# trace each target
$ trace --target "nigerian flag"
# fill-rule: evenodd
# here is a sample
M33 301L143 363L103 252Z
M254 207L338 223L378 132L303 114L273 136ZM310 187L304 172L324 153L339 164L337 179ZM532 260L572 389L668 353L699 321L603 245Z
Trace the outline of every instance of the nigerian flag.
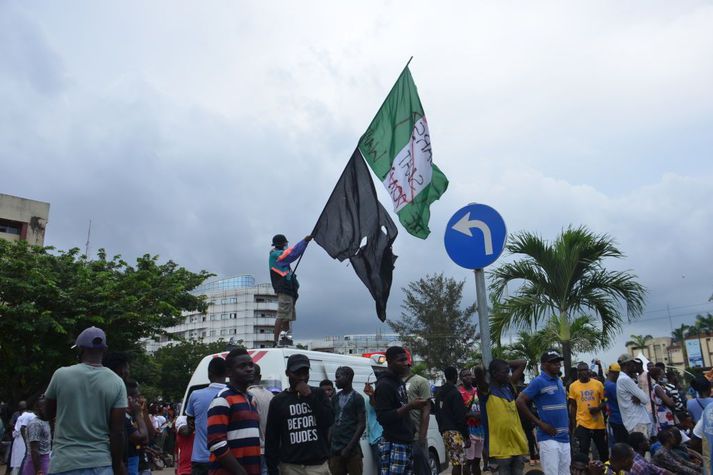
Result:
M401 74L378 112L359 142L358 149L373 171L382 181L390 196L401 223L410 234L423 239L429 235L430 204L439 198L447 190L448 182L446 177L432 162L431 144L427 121L414 82L407 66Z

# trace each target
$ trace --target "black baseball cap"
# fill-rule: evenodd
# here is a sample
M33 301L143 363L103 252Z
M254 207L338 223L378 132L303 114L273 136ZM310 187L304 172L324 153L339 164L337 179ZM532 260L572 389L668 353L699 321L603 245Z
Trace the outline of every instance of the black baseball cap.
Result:
M541 363L551 362L556 361L561 361L564 359L560 353L555 350L551 349L543 353L541 357Z
M302 354L293 354L288 358L287 365L287 370L291 372L295 372L300 369L305 368L310 368L310 363L309 359L306 355Z
M282 234L276 234L272 239L272 245L275 246L281 246L287 243L288 241L286 237Z

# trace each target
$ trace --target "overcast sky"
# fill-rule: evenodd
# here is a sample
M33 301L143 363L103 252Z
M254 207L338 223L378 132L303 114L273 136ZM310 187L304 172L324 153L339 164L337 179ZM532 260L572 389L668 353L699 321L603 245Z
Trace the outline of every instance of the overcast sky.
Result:
M89 219L93 221L91 247L129 258L150 252L196 271L205 269L224 277L248 272L264 283L269 280L266 262L271 236L282 231L294 242L309 233L351 153L409 56L415 56L410 66L429 122L435 161L451 181L447 193L432 206L431 236L423 242L401 229L395 244L397 259L388 317L399 317L402 286L431 272L466 280L465 300L474 300L473 275L449 261L443 246L444 227L452 213L469 202L487 203L502 212L510 232L529 229L550 240L571 223L613 236L628 258L608 265L633 271L648 289L645 321L628 326L604 358L612 358L623 350L623 342L631 333L670 334L667 305L676 326L713 307L713 238L713 4L693 1L599 2L159 2L27 2L0 0L0 192L51 202L46 244L61 248L84 247ZM350 267L332 260L315 244L309 246L299 270L302 287L295 338L388 331L375 317L373 301ZM388 208L388 196L377 181L379 196Z

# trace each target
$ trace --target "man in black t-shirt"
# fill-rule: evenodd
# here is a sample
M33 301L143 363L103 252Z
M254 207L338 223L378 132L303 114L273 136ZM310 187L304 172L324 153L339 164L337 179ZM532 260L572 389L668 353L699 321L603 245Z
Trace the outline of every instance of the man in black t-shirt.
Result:
M383 426L383 438L379 445L379 473L387 473L391 475L407 475L413 473L413 452L412 447L415 430L410 417L410 410L423 408L430 401L418 398L409 402L403 378L409 372L408 359L405 349L394 345L386 350L387 370L380 373L375 392L375 406L378 422Z
M344 366L337 369L335 375L336 386L341 390L332 399L332 405L335 421L332 428L329 467L332 475L361 475L363 470L363 456L359 442L366 426L366 411L364 399L360 394L353 390L352 384L354 373L352 368Z
M313 475L330 475L327 459L329 454L328 432L333 422L333 415L329 401L321 390L308 386L310 363L308 357L303 354L293 354L288 359L286 372L290 387L272 398L269 406L265 437L265 455L269 475L298 475L306 473Z

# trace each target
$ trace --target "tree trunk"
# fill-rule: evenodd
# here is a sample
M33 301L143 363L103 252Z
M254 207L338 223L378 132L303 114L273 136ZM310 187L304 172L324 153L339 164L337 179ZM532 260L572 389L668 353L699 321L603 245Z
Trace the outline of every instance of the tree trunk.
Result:
M559 331L562 348L562 355L564 359L563 364L563 371L565 382L569 382L570 373L570 369L572 365L571 335L571 330L567 312L563 311L562 310L559 321L560 331Z
M564 377L565 383L570 383L570 369L572 364L571 341L567 340L562 341L563 362L563 366L562 370Z

